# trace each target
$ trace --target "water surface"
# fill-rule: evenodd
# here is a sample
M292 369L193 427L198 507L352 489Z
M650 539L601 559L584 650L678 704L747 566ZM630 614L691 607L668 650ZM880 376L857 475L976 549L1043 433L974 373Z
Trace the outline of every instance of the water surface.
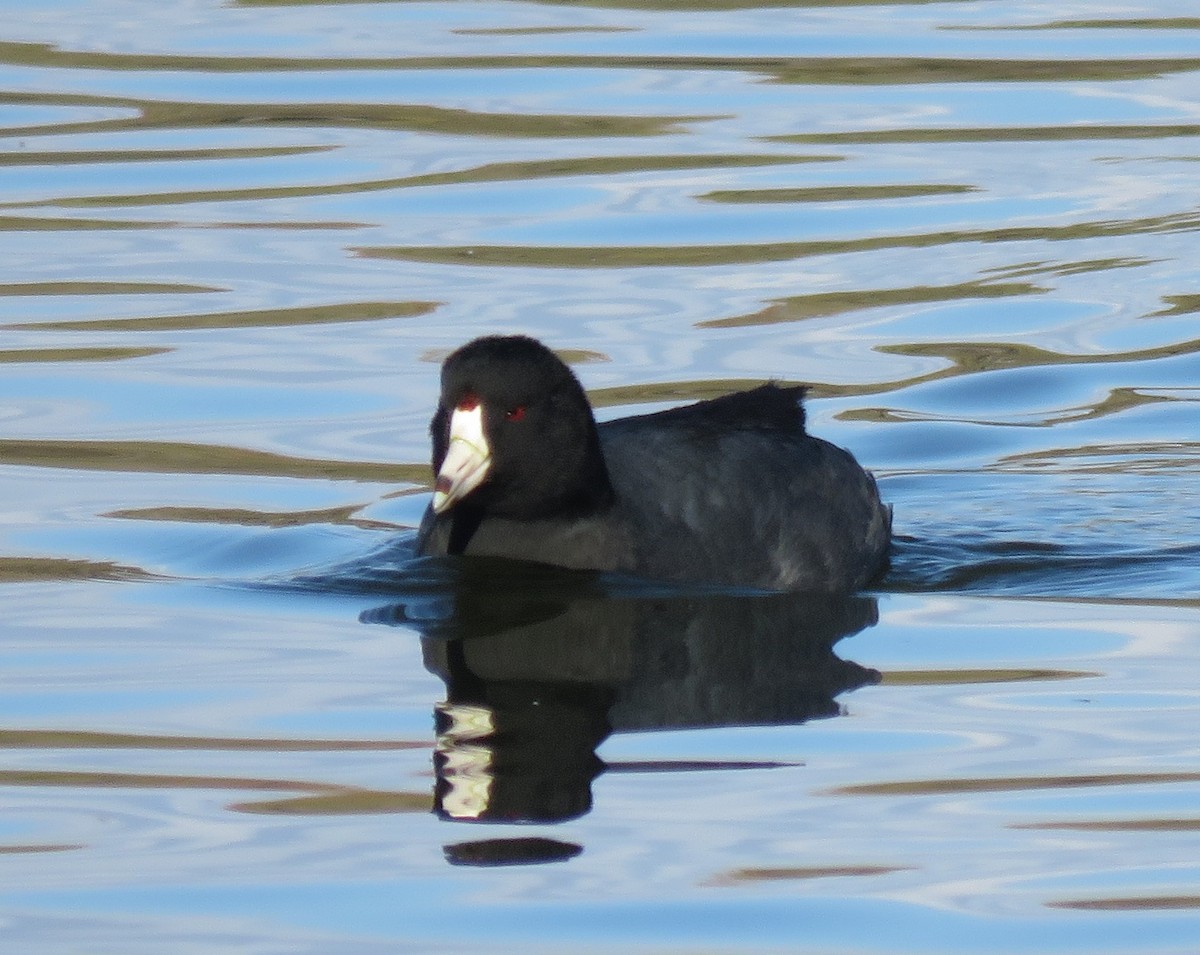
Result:
M665 952L1192 952L1200 929L1200 763L1195 746L1200 642L1200 274L1198 20L1163 2L1105 9L1052 3L192 2L160 6L93 0L12 7L0 43L0 671L0 914L10 946L28 952L626 951ZM629 581L411 560L412 530L428 500L427 429L441 356L473 335L505 330L542 336L573 363L603 418L659 408L772 379L811 384L810 425L873 468L897 516L895 567L876 591L845 602L672 590Z

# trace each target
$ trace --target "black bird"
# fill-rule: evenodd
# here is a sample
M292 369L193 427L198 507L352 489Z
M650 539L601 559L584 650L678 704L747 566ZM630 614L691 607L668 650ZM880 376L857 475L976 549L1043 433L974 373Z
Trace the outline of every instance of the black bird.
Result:
M571 568L626 572L647 578L778 590L849 593L875 580L887 566L892 511L881 502L875 481L847 451L806 433L802 387L765 386L662 412L597 423L582 386L566 364L541 343L524 336L490 336L474 340L449 355L442 368L440 402L431 424L435 494L419 528L417 551L425 555L461 554L512 558Z

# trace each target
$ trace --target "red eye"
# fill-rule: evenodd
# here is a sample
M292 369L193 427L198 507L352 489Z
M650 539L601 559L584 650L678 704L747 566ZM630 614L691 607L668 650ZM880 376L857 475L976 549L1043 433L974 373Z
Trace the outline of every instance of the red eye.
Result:
M506 418L511 421L518 422L525 418L526 412L526 407L523 405L519 405L506 412Z

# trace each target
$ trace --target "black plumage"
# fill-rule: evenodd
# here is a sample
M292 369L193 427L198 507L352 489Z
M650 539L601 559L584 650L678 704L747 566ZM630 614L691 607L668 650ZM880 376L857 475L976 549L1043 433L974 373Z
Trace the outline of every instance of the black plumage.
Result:
M806 433L801 388L769 385L671 410L597 424L581 385L567 366L547 348L531 338L491 336L472 341L449 356L443 366L441 398L431 426L438 494L422 522L417 545L421 554L460 553L527 560L567 567L627 572L655 579L814 592L852 592L868 584L885 570L891 531L891 510L881 502L874 479L846 451Z

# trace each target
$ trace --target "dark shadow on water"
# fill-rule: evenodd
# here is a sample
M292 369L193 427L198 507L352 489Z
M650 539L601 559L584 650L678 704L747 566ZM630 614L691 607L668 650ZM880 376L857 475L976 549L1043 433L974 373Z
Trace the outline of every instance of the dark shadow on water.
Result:
M592 781L605 772L686 772L774 768L784 763L710 760L604 763L596 750L611 733L715 727L789 725L839 714L838 694L879 681L878 671L838 658L835 643L877 622L877 603L868 596L841 598L662 586L646 582L505 561L461 559L398 559L393 565L384 559L308 581L322 590L388 593L389 601L360 615L365 623L410 627L421 633L424 665L446 683L445 700L435 706L435 812L448 821L555 824L581 816L592 807ZM568 858L572 852L516 839L506 846L491 841L446 847L450 862L475 865L519 864Z
M447 821L552 824L580 817L592 809L592 782L604 773L766 770L782 764L712 760L606 763L596 752L612 733L748 726L791 725L839 714L838 695L880 680L878 671L839 658L833 649L840 640L877 623L879 609L870 595L839 598L675 585L498 560L414 557L410 537L358 562L287 582L289 589L379 597L378 605L360 615L364 623L410 628L421 634L424 665L446 683L445 700L435 705L435 812ZM1100 554L1068 543L961 536L940 540L896 539L891 571L882 584L884 591L1066 597L1109 597L1145 587L1162 589L1165 566L1194 567L1200 555L1195 545L1145 553L1115 549ZM454 865L525 865L568 860L584 850L579 845L547 839L501 838L446 845L446 859Z
M484 867L541 864L568 860L582 853L582 847L577 844L539 837L518 837L468 841L447 845L444 849L445 858L452 864L461 866Z

